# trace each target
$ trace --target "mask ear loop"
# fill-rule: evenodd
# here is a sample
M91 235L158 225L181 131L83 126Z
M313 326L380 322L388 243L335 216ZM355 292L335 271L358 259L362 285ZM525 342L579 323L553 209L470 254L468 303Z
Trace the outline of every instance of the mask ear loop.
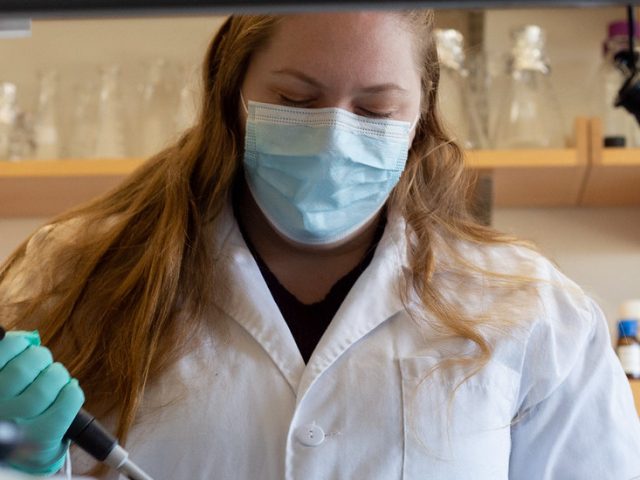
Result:
M240 92L240 97L242 105L247 115L249 114L249 111L247 105L243 96L243 94L241 90Z
M417 126L421 118L421 113L418 113L415 119L412 123L409 130L409 133L413 132L414 130Z

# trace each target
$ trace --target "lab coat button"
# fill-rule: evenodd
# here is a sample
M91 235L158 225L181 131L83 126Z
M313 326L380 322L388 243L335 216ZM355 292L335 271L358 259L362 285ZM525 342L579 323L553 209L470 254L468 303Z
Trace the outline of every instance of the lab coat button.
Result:
M314 424L298 426L295 432L295 436L297 440L301 443L306 446L317 446L324 442L325 434L322 428Z

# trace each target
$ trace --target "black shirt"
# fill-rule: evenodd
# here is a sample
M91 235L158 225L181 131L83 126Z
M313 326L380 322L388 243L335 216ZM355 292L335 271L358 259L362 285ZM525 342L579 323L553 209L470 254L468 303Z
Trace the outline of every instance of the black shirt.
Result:
M323 300L312 304L305 304L299 300L283 286L261 258L252 244L239 221L240 230L247 245L250 250L279 309L290 329L305 362L307 363L313 351L350 290L364 270L368 267L374 255L378 243L383 234L386 223L386 217L383 213L379 221L372 244L361 262L352 270L335 283Z

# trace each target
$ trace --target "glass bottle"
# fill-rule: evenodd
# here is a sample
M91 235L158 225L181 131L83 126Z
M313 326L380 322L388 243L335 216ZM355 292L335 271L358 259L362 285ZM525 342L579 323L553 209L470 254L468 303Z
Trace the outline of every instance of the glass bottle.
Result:
M124 104L120 82L120 66L113 65L102 69L101 84L98 106L96 133L95 156L101 158L119 158L126 157Z
M546 33L538 26L530 25L512 31L513 46L509 60L507 85L497 119L494 142L496 148L505 149L530 148L563 148L565 144L564 124L559 105L550 80L550 67L546 52Z
M452 29L435 29L435 36L440 64L439 101L439 106L448 129L453 133L463 147L469 149L486 148L487 143L478 113L470 87L469 73L465 66L464 37L459 31Z
M622 147L629 146L636 147L640 146L640 128L632 115L622 108L615 107L615 103L618 93L628 76L628 67L621 60L619 54L628 50L629 25L627 21L620 21L609 24L608 31L608 36L603 45L603 59L595 78L595 83L592 89L593 113L602 119L603 126L604 142L604 147ZM640 39L640 24L636 28L636 38Z
M38 100L35 115L35 120L33 128L35 145L34 159L54 159L59 158L60 150L59 119L58 115L57 100L58 77L55 71L44 72L40 77Z
M93 157L96 152L96 105L97 95L94 94L95 86L93 83L84 83L82 84L77 84L74 89L75 93L71 114L71 126L66 153L69 158L76 158L80 159Z
M17 88L15 84L7 82L0 82L0 160L9 160L9 145L12 129L13 131L17 113Z
M631 379L636 379L640 378L640 344L636 338L638 325L637 320L623 320L618 323L619 336L616 351L627 377Z
M640 300L630 300L621 305L619 314L620 320L618 325L619 335L616 352L629 379L636 379L640 378L640 344L637 338L638 323L640 320Z
M167 144L175 134L174 118L177 104L177 95L167 67L167 62L163 59L159 59L150 66L142 94L142 102L140 118L141 131L140 144L140 155L147 156L154 154Z
M35 139L35 121L32 114L18 110L16 114L14 124L10 134L8 145L8 159L13 162L35 158L37 145Z
M197 100L196 89L194 86L194 73L192 68L184 66L182 69L181 79L182 83L179 93L178 103L175 115L175 132L181 133L190 127L194 125L197 115Z

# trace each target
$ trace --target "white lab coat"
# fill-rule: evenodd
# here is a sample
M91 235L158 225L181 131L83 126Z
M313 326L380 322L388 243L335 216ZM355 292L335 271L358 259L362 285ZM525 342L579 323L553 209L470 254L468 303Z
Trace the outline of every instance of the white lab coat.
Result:
M488 268L538 276L550 282L539 288L539 303L514 307L524 325L495 343L491 363L459 388L449 410L447 404L459 374L434 374L423 382L426 372L441 359L470 348L469 342L436 340L420 330L408 315L397 289L407 270L406 239L403 219L392 215L372 261L351 290L306 366L294 341L228 208L214 234L220 259L226 263L225 288L220 294L219 310L211 315L211 324L226 324L226 335L215 329L147 390L141 416L126 446L134 460L156 479L258 480L396 479L479 480L592 480L640 478L640 428L628 383L613 351L603 314L592 300L574 292L575 286L542 257L520 246L466 247L470 259ZM448 298L480 314L520 301L517 294L474 292L443 274L438 281ZM81 455L74 454L74 463L83 463Z

